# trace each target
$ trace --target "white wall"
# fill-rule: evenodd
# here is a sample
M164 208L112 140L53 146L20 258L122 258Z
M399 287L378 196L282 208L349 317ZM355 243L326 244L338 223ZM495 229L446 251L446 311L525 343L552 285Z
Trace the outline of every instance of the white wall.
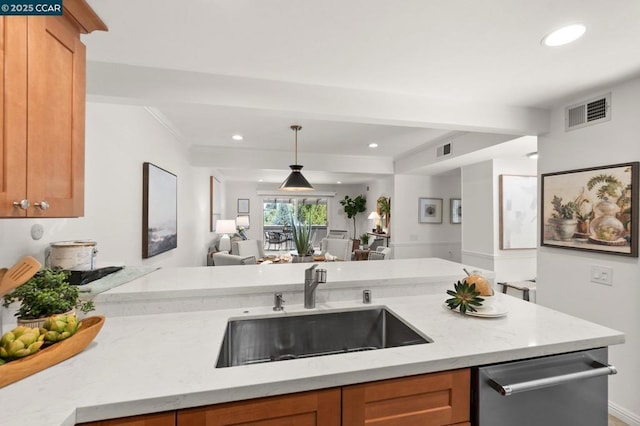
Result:
M535 176L537 172L536 162L526 158L505 160L497 159L462 167L462 187L463 213L462 250L462 263L494 271L496 282L529 280L536 277L536 249L500 250L500 175L524 175Z
M637 306L640 299L640 269L638 258L575 251L557 248L541 247L538 253L538 268L537 299L540 304L623 331L626 335L626 344L610 347L610 362L618 368L619 374L609 379L610 405L616 415L631 424L640 424L640 364L637 359L640 352L640 311ZM564 106L605 93L608 89L566 102L552 110L550 132L539 138L539 152L538 171L544 173L620 163L640 160L640 101L640 78L613 87L611 103L611 121L568 132L564 131ZM613 285L609 287L590 282L590 269L591 265L601 265L613 268Z
M394 195L391 206L391 245L394 258L406 258L437 257L454 261L460 261L461 234L461 224L450 224L450 198L461 198L461 180L459 175L445 176L395 175L394 182ZM421 197L443 199L442 224L426 224L418 222L418 204Z
M210 238L208 217L209 207L209 172L205 169L191 167L187 162L186 148L179 142L142 107L88 103L86 118L85 209L84 218L64 219L0 219L0 266L9 266L25 255L31 255L44 262L45 248L54 241L80 239L92 239L96 241L99 252L96 259L98 266L118 261L127 265L189 266L204 265L206 260L206 247ZM142 164L146 160L177 175L178 179L178 248L145 260L141 258L142 212ZM30 227L37 223L44 225L44 237L36 242L30 238Z
M461 258L463 263L478 267L483 269L494 270L494 241L495 237L494 226L494 195L492 190L493 186L493 161L485 161L461 168L461 176L463 217L462 224L462 241Z

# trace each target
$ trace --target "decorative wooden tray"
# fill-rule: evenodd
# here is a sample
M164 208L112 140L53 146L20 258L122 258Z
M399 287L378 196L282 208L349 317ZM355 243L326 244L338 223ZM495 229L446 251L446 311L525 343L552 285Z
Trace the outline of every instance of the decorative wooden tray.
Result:
M94 339L103 326L105 320L105 316L94 316L83 319L80 323L80 327L74 335L62 341L56 343L29 356L0 365L0 388L29 376L63 361L83 351Z

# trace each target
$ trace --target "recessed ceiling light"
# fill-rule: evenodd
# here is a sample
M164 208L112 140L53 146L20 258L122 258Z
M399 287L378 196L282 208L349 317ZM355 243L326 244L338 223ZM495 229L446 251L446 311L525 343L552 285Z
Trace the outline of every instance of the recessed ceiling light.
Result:
M574 24L563 27L548 34L542 39L542 43L547 46L553 47L558 46L564 45L572 42L578 39L585 33L586 29L585 25L579 24Z
M526 154L527 157L531 159L538 159L538 152L533 152Z
M243 140L243 136L239 134L234 134L232 137L233 140L237 141L241 141Z
M338 184L342 184L342 182L340 181L335 182Z
M377 148L378 146L378 144L376 143L369 143L368 146L370 148Z
M259 179L258 182L263 182L263 179Z

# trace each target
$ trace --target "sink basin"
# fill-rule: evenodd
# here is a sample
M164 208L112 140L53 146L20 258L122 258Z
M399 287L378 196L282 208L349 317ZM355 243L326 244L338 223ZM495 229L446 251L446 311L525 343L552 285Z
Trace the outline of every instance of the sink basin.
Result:
M231 320L228 323L216 366L218 368L353 352L430 343L431 339L419 332L385 307L317 313L304 313Z

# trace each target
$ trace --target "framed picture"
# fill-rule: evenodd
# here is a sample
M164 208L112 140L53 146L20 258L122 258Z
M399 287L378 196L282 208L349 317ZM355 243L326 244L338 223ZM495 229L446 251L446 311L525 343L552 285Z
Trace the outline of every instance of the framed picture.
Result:
M461 199L455 199L451 198L450 201L450 222L453 224L461 224L462 220L462 206Z
M142 258L148 258L177 247L177 176L146 161L143 165L143 215L142 238Z
M639 162L628 163L543 174L541 182L542 200L541 245L627 256L638 257L638 168Z
M250 200L248 199L238 199L237 202L237 213L240 214L249 214L250 212Z
M443 199L439 198L419 198L419 223L428 223L437 224L442 223L442 213Z
M499 175L499 200L500 205L499 218L500 250L518 249L535 249L537 245L537 176Z
M215 227L216 221L222 217L219 211L221 202L220 199L220 191L216 191L216 187L221 183L214 176L210 176L210 232L215 232Z

